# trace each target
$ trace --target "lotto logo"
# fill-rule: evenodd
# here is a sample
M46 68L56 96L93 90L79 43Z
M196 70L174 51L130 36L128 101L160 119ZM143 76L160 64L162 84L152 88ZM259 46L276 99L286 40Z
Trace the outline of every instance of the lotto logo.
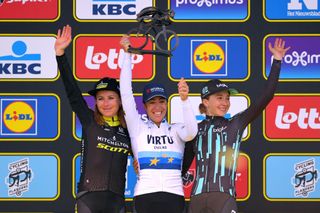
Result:
M320 116L319 111L320 95L304 95L306 96L298 95L277 95L269 104L266 109L264 115L265 125L265 136L269 139L291 139L310 140L320 138Z
M314 129L320 129L320 123L316 123L316 120L319 120L319 112L318 114L317 108L309 108L311 109L304 108L300 108L298 112L289 112L291 111L286 112L284 108L284 104L277 107L277 109L275 123L278 128L281 129L290 129L291 125L295 124L301 129L309 129L307 128Z
M121 67L123 63L124 55L124 50L121 48L119 43L121 36L91 36L93 37L85 36L77 36L75 43L76 46L75 51L76 51L75 55L76 77L80 79L98 79L102 78L106 76L113 78L119 78L120 74ZM132 55L132 61L133 79L150 79L153 75L153 68L154 70L153 61L154 57L151 55ZM131 42L136 43L142 42L140 38L133 38ZM148 49L152 49L152 42L149 42L146 47Z

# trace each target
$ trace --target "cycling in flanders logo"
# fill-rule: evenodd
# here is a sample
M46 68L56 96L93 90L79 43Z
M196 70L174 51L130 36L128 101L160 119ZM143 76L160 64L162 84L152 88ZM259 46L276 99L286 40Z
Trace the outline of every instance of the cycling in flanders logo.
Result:
M29 159L27 158L8 164L9 173L7 177L6 178L6 184L8 187L8 196L12 196L21 197L23 193L29 191L30 184L32 180L33 174L31 168L30 170Z
M316 182L317 184L319 178L318 175L318 171L316 168L316 163L315 159L310 158L312 159L305 160L307 161L300 162L294 165L295 173L293 177L292 178L292 184L294 187L294 193L295 197L304 197L304 198L309 196L309 193L314 192L316 189Z

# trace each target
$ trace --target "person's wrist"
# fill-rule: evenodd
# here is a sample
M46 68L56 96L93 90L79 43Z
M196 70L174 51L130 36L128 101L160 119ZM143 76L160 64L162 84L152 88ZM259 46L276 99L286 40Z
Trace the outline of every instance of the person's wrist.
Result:
M56 56L62 56L64 54L64 50L56 50L55 53L56 51Z

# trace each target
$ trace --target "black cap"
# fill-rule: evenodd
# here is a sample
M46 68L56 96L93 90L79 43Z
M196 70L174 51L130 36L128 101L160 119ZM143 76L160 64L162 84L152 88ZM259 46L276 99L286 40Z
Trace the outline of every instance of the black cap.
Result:
M167 96L164 86L162 84L154 83L150 83L146 85L143 90L143 103L145 103L151 99L158 96L165 98L166 100L168 99Z
M101 79L97 82L96 83L93 89L87 92L94 97L98 91L104 90L108 90L116 92L120 97L119 83L116 80L116 79L106 77Z
M222 90L226 90L228 91L230 95L237 94L238 92L237 90L233 88L228 88L230 87L226 84L217 79L212 79L204 84L201 90L201 97L202 99L208 97L208 96L217 92L224 91Z

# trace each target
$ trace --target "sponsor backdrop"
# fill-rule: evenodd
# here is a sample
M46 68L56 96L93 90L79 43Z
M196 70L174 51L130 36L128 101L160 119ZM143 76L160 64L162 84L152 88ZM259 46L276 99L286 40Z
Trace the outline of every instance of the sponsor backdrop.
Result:
M283 60L279 83L275 97L262 114L245 129L237 171L236 185L238 206L241 213L298 213L302 212L313 213L320 212L320 85L320 0L63 0L0 0L0 194L0 212L44 212L73 213L77 182L79 178L81 125L69 106L57 66L53 47L57 30L68 23L73 27L73 41L66 53L71 64L73 73L89 106L93 107L93 99L87 93L98 79L106 76L118 78L124 51L120 48L119 41L122 34L137 26L136 15L143 7L154 6L175 11L173 23L169 28L176 31L180 39L180 45L170 58L148 55L137 55L133 57L133 86L138 109L143 120L147 119L141 101L142 88L148 82L156 81L165 84L170 95L167 119L171 122L181 121L177 83L182 76L190 85L190 99L198 122L205 118L197 110L200 99L199 94L202 83L212 78L219 78L239 90L240 94L231 98L232 106L226 116L230 117L245 109L259 97L270 71L272 57L267 48L269 42L273 43L276 37L282 37L291 48ZM133 160L129 157L125 195L128 212L132 212L132 199L136 178L133 168ZM188 203L195 174L194 162L183 180L186 199ZM173 46L175 41L170 38L167 43L168 47ZM145 49L155 48L150 41ZM133 43L141 42L140 38L132 38Z

